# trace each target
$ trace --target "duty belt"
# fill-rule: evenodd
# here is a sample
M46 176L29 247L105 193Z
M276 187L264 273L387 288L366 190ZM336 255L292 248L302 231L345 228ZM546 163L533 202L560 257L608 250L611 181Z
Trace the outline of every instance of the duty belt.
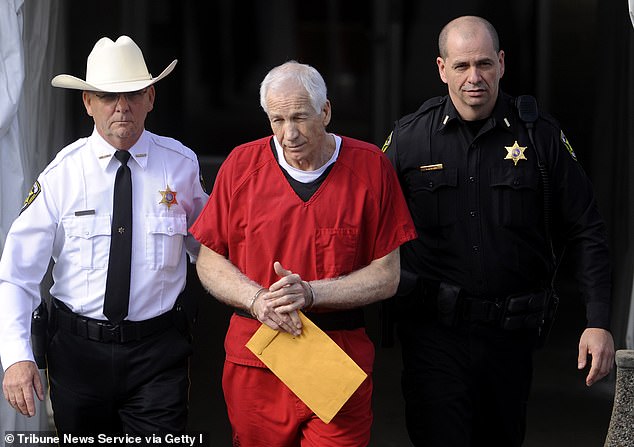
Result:
M434 314L439 321L449 326L461 325L461 323L476 322L495 325L508 330L538 328L543 326L552 303L553 293L552 289L541 289L507 296L500 299L473 296L466 293L457 286L445 283L426 287L423 291L423 306Z
M151 319L140 321L131 321L125 320L117 325L105 320L99 320L81 316L72 312L62 303L58 299L53 299L53 321L58 329L89 340L105 343L126 343L140 340L151 335L164 331L174 326L174 309Z
M325 331L342 330L352 330L365 327L365 322L363 310L360 308L351 310L327 312L307 312L305 315L321 329ZM249 313L241 309L234 309L235 313L241 316L254 319Z
M477 322L477 321L489 323L499 321L504 311L504 301L489 300L468 296L462 296L461 308L459 317L466 321Z

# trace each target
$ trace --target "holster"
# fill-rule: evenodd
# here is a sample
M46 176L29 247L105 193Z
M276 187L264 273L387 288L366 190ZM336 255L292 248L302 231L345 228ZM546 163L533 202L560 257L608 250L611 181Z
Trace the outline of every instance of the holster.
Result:
M437 294L436 303L437 319L443 324L450 327L458 324L462 314L462 302L460 299L460 287L446 283L440 283Z
M45 369L47 365L46 360L46 356L48 344L48 330L49 314L47 304L45 300L42 300L39 306L33 311L31 321L31 341L34 358L39 369Z
M192 342L193 338L193 329L198 316L198 305L197 296L186 290L179 295L174 306L175 313L174 314L174 323L176 327L188 341Z

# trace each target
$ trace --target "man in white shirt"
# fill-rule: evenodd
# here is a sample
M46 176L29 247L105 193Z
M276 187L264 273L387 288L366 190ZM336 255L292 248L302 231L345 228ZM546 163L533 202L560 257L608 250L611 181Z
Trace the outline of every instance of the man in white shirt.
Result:
M189 340L176 325L180 317L177 299L185 287L188 255L194 262L200 245L187 233L209 196L201 188L197 156L180 142L148 132L144 127L147 114L152 110L156 94L154 84L174 70L176 59L155 79L148 72L141 50L128 36L122 36L115 42L107 38L99 39L88 58L85 81L70 75L59 75L52 80L52 86L81 90L84 106L96 125L92 134L63 148L37 179L9 233L0 263L0 356L5 372L3 391L8 403L23 415L34 416L34 395L43 400L42 386L30 343L31 313L40 303L39 285L52 257L54 262L47 359L54 420L59 434L143 433L176 433L185 431L187 408ZM114 252L125 253L121 262Z

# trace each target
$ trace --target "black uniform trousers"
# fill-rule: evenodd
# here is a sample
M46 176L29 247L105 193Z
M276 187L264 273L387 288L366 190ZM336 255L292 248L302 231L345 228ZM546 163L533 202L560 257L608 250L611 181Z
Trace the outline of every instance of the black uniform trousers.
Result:
M398 331L402 346L404 368L402 376L402 389L406 407L406 421L408 433L414 445L418 447L516 447L522 444L525 434L527 402L532 378L532 359L536 337L535 331L522 330L508 331L482 323L464 322L456 327L447 327L422 310L402 318L398 325Z
M51 337L47 355L50 393L56 428L61 438L63 434L84 435L114 434L183 433L186 428L189 383L188 370L188 360L192 350L189 341L176 327L172 326L142 339L125 343L94 341L57 329Z

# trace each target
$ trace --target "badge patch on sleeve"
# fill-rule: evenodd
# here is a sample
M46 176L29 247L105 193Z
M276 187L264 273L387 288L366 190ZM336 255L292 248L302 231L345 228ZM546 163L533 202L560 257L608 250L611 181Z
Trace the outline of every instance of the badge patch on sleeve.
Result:
M573 159L573 160L577 161L577 158L575 153L570 143L563 132L562 130L560 133L560 138L562 142L570 154Z
M386 152L389 147L391 143L392 137L393 132L391 132L387 138L385 142L382 147L382 152Z
M23 205L20 211L20 214L30 206L33 201L34 201L41 191L41 187L38 181L36 181L33 185L26 199L25 200Z

